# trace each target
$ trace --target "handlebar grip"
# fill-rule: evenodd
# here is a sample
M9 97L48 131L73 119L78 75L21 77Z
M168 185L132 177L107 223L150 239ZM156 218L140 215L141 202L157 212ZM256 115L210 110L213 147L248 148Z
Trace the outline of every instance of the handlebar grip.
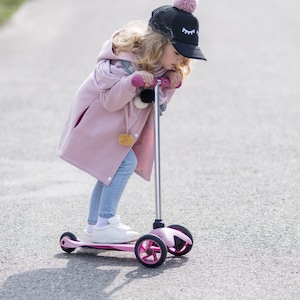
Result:
M135 87L142 87L144 86L144 82L142 77L140 76L134 76L132 79L132 85Z
M151 87L155 87L160 79L161 82L160 87L168 87L170 86L170 82L169 78L154 78L153 85L152 83ZM144 87L144 82L142 77L138 75L132 78L132 82L133 86L138 87ZM180 84L175 88L179 88L181 85L181 81Z

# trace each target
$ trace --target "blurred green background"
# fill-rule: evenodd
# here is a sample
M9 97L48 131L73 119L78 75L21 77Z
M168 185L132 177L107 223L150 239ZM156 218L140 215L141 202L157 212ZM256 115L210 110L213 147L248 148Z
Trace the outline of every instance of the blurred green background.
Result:
M0 0L0 25L2 25L6 20L10 18L10 17L19 7L22 3L26 1L27 0Z

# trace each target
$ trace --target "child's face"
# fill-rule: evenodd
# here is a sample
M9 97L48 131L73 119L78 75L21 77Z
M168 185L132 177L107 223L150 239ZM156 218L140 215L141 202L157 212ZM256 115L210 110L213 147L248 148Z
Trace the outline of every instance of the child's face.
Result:
M171 43L168 43L165 48L164 51L161 61L162 66L166 69L168 70L172 70L175 69L176 65L177 65L183 62L184 56L183 56L177 52L177 51Z

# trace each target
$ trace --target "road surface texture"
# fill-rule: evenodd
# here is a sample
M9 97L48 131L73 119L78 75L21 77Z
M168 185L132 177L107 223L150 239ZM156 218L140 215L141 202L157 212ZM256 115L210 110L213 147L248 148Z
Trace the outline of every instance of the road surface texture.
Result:
M161 120L162 150L162 213L166 225L177 223L186 226L194 236L193 250L184 257L176 258L169 255L163 265L154 269L148 269L139 264L133 253L120 252L78 251L68 255L59 248L59 236L69 230L79 236L85 225L90 194L96 180L59 159L56 154L56 148L70 102L77 88L93 69L102 44L112 33L129 20L148 19L152 10L158 6L171 3L160 1L32 0L25 3L9 22L0 28L0 101L1 105L0 182L0 261L0 299L160 299L300 299L300 293L300 100L300 37L299 0L212 1L201 0L195 14L200 19L200 46L209 61L194 62L192 74L178 91ZM145 182L134 174L126 189L118 211L124 222L142 233L149 233L154 219L154 183Z

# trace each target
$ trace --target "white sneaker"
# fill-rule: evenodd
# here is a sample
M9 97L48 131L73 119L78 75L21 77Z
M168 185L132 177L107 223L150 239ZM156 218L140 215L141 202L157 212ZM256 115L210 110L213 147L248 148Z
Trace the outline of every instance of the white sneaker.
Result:
M137 240L140 236L141 235L137 232L133 231L127 226L121 223L120 217L117 215L108 220L109 224L103 227L94 227L94 228L91 240L96 243L125 243Z
M90 242L88 243L92 242L91 237L92 239L92 233L89 233L85 230L87 229L83 230L81 236L80 235L80 240L84 242Z

